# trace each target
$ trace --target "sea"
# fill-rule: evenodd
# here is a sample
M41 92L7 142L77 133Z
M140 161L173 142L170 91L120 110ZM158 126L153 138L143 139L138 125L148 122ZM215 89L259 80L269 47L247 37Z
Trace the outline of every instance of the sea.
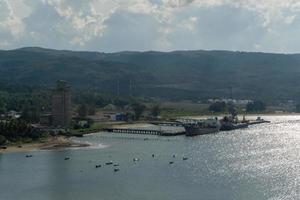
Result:
M10 153L0 154L0 200L203 200L300 200L300 116L292 115L290 116L263 116L264 119L272 121L271 123L250 126L249 128L194 137L177 136L171 137L109 133L94 133L81 138L73 138L78 142L88 143L92 146L85 148L81 148ZM28 159L27 154L33 155ZM114 164L107 165L109 161Z

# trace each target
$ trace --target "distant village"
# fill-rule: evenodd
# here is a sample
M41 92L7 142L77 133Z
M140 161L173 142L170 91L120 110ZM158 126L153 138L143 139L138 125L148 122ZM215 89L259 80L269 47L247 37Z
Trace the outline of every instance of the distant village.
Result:
M51 90L51 96L49 104L50 108L43 111L39 114L39 119L26 125L22 124L23 128L27 129L36 138L36 132L46 132L52 134L59 134L81 135L85 133L98 131L115 124L126 123L136 121L151 121L174 120L178 117L192 115L216 115L230 113L233 106L238 112L243 114L248 113L276 113L280 114L288 112L296 112L299 107L293 100L274 106L266 106L263 102L250 99L221 98L209 99L205 101L191 102L187 101L166 103L162 102L155 103L141 102L136 101L133 103L124 102L122 108L112 102L110 102L100 108L94 108L91 112L86 104L76 105L72 102L72 93L71 86L66 82L61 80L56 83L56 87ZM0 130L7 131L9 127L18 127L18 123L14 120L22 119L23 113L19 111L10 110L0 115ZM11 128L11 133L5 133L9 138L15 130Z

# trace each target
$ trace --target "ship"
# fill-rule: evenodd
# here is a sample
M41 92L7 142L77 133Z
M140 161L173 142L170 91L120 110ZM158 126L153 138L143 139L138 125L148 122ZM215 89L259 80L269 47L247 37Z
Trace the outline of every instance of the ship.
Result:
M217 118L213 119L200 120L193 123L187 123L183 125L185 129L186 133L185 135L188 136L193 136L209 134L215 133L219 131L220 129L220 124Z
M232 114L228 116L224 116L224 117L221 121L220 119L221 125L220 130L223 131L228 131L238 129L246 128L248 127L248 123L240 122L238 122L237 115L234 115Z
M227 123L223 123L220 129L222 131L228 131L238 129L247 128L248 126L248 124L246 123L239 123L225 122Z

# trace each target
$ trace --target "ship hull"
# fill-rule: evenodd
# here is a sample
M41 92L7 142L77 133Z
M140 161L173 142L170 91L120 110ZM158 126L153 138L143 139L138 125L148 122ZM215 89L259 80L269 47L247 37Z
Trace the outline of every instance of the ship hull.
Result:
M223 124L220 129L222 131L228 131L238 129L247 128L248 126L248 124L246 123L234 124L230 123L228 124Z
M219 129L217 128L207 128L191 127L185 127L186 132L186 136L193 136L202 135L215 133L219 131Z

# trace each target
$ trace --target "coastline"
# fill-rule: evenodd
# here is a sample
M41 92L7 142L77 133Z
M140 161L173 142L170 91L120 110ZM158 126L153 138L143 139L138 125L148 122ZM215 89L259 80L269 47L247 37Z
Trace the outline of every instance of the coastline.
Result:
M53 136L55 137L50 137L40 141L37 141L30 143L12 144L7 146L6 149L0 149L0 153L4 153L21 152L26 152L44 150L57 150L66 148L83 147L87 147L91 145L84 143L78 143L71 140L71 138L64 136Z

